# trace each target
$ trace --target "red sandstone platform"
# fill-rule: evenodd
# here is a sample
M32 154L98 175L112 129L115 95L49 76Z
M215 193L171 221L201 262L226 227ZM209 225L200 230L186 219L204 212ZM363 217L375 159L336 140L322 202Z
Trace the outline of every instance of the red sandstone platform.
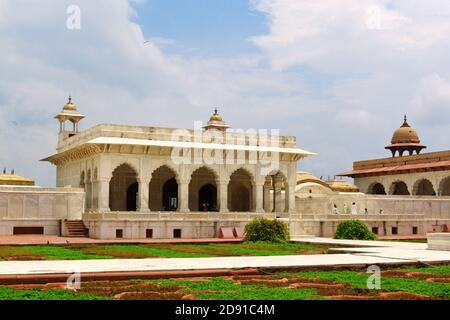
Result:
M242 242L242 239L223 239L215 238L193 239L189 239L185 238L181 239L134 239L102 240L87 238L80 238L64 237L41 235L18 235L16 236L0 236L0 245L32 245L61 244L59 245L68 244L140 244L163 243L186 243L184 244L193 243L197 244L204 243L219 243Z

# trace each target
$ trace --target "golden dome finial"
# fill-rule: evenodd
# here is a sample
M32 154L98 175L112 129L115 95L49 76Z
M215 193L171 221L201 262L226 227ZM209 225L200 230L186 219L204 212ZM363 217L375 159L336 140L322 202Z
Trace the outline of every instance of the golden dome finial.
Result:
M68 111L75 111L77 110L75 105L72 101L72 98L70 94L68 98L68 102L63 108L63 110Z
M402 126L403 127L409 127L409 125L407 121L407 116L405 113L404 118L404 122Z
M214 110L214 114L211 116L210 121L223 121L221 116L220 116L218 112L218 108L216 107Z

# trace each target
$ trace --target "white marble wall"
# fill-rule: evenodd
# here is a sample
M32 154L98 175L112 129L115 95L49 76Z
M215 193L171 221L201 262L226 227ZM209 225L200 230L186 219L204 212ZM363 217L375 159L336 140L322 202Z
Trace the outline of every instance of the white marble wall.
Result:
M84 191L80 189L60 188L53 189L49 188L27 187L12 187L0 186L0 235L9 235L13 233L13 226L22 227L44 227L44 233L58 235L60 232L59 222L64 219L73 220L81 220L84 210Z
M433 171L429 172L422 172L402 174L379 176L355 178L355 184L360 188L361 192L370 193L371 186L372 186L376 183L382 184L387 194L392 194L392 187L393 183L402 181L407 185L409 193L412 195L416 194L417 187L419 182L424 179L428 180L432 185L436 195L441 195L444 191L444 185L446 180L450 179L450 171Z
M84 216L84 222L89 231L90 238L103 239L116 239L116 230L122 230L124 239L142 239L146 238L146 229L153 229L153 238L162 239L169 239L173 238L173 229L182 229L182 238L213 238L217 237L221 227L243 227L249 222L256 217L275 218L275 214L229 213L222 214L218 213L191 212L189 213L155 213L147 214L135 213L89 213Z

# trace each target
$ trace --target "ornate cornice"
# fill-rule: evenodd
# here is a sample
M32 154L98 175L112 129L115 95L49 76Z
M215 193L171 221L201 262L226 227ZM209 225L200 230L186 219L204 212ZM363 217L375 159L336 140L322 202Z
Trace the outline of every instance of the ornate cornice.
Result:
M65 163L83 159L90 156L101 153L103 149L101 145L90 144L86 144L76 148L62 152L41 160L42 161L47 161L57 166L63 165Z

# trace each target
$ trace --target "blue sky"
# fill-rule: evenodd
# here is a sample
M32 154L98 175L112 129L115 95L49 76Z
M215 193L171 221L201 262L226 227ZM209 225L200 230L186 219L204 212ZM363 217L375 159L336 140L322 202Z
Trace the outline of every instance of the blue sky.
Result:
M138 14L134 21L141 25L146 38L161 38L173 40L173 44L164 48L167 52L188 54L204 56L208 55L215 56L229 55L247 53L253 53L259 49L248 40L251 36L262 34L267 31L268 23L265 15L253 9L251 4L243 0L169 0L165 1L149 0L145 2L132 5Z
M448 150L450 107L450 3L446 0L337 0L329 1L283 0L40 0L38 7L33 0L0 0L0 166L11 168L45 186L55 185L55 167L39 160L55 152L58 128L53 116L59 112L70 93L80 111L87 116L80 125L81 130L100 123L134 124L152 126L192 128L194 121L206 121L215 106L219 106L221 115L233 128L252 129L279 129L281 134L295 136L299 147L321 155L299 162L298 168L325 177L351 169L352 161L390 156L383 146L388 144L395 129L402 124L404 113L408 114L409 123L416 128L427 151ZM80 7L82 27L78 30L69 30L66 25L68 7L75 3Z

